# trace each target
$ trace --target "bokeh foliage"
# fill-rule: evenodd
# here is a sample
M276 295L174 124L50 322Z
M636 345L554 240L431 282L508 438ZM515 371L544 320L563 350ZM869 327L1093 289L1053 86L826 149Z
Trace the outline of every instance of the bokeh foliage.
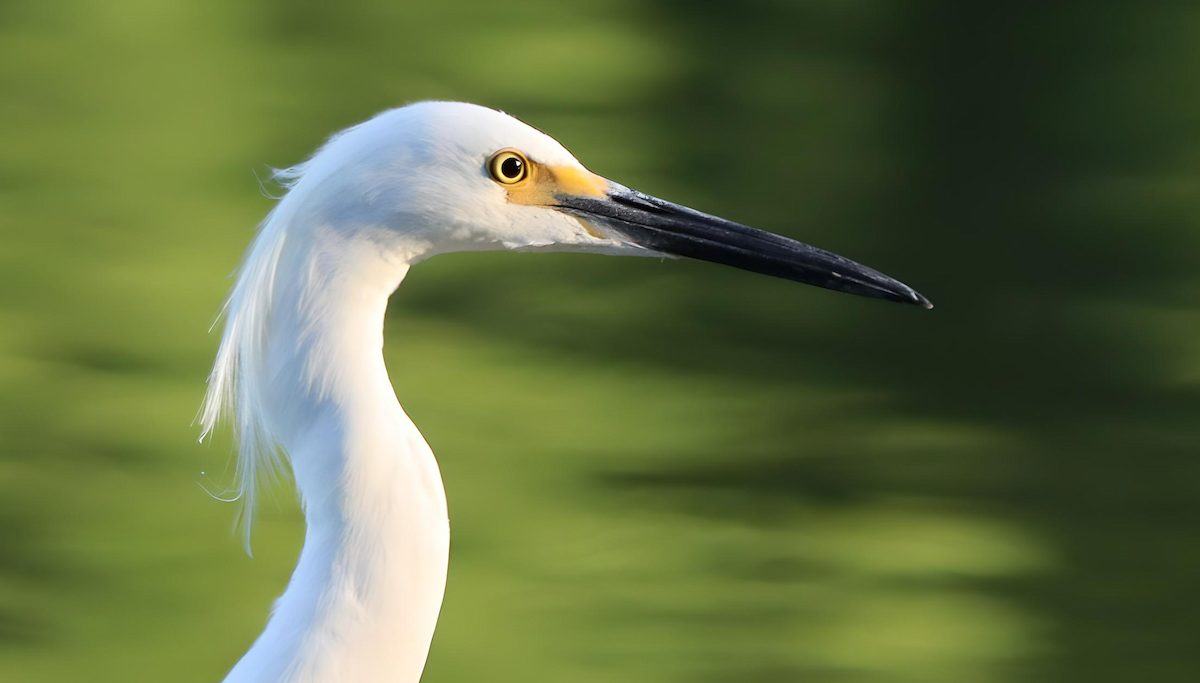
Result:
M254 174L303 159L328 133L408 100L461 98L502 108L557 136L593 169L635 187L833 249L910 282L939 305L933 313L838 295L702 264L565 255L474 254L439 257L416 268L391 304L386 351L399 396L441 457L455 531L449 592L425 681L942 682L1200 680L1200 461L1200 7L1190 2L1022 3L859 0L520 2L3 0L0 6L0 681L217 681L250 643L292 569L302 525L287 489L262 511L252 561L228 532L234 511L204 494L224 481L229 441L197 447L192 424L217 338L206 331L253 225L269 208Z

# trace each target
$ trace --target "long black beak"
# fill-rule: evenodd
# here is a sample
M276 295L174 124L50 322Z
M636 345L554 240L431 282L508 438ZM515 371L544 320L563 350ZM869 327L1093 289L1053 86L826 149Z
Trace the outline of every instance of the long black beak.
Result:
M586 220L602 224L632 242L656 252L707 261L857 295L919 305L928 309L934 307L927 299L908 286L877 271L835 254L792 239L716 217L612 183L606 197L563 195L557 196L558 208Z

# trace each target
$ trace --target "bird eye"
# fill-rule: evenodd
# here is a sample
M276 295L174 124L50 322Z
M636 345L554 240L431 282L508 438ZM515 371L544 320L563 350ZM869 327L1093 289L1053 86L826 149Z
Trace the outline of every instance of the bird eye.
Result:
M488 164L489 173L495 181L504 184L514 184L526 178L528 174L528 163L524 156L513 150L503 150L493 155Z

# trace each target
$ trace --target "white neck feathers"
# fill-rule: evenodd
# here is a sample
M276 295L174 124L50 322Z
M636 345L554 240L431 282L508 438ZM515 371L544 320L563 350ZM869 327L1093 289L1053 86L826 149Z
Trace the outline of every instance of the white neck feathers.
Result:
M420 679L445 586L449 536L445 498L435 458L395 398L382 357L384 315L388 297L405 275L416 251L375 241L370 229L347 230L321 216L298 216L302 204L294 191L269 216L248 254L225 308L227 322L202 416L206 434L221 416L230 416L239 438L239 493L245 507L247 530L257 488L277 472L283 457L290 462L305 511L307 534L297 568L264 633L226 679L230 683L414 683Z

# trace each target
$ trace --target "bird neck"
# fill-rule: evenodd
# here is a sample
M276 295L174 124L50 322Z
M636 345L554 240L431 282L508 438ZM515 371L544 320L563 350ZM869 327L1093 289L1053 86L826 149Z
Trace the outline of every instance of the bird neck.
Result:
M388 298L407 272L407 263L368 244L348 243L333 232L283 250L276 276L271 329L265 341L272 402L265 406L273 434L290 458L306 519L306 537L297 567L263 634L230 675L226 682L417 683L424 667L445 587L449 540L446 501L438 467L432 452L395 397L382 356L384 316Z

